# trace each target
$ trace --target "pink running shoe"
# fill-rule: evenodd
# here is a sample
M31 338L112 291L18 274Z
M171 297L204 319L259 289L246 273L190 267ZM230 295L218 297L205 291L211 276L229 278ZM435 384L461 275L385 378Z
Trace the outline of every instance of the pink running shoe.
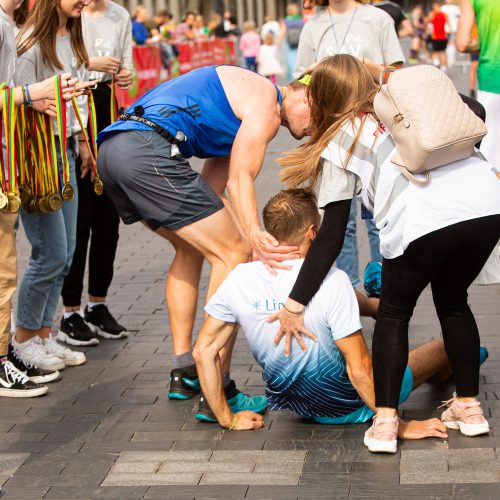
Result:
M453 398L445 402L437 408L448 407L441 415L441 420L449 429L459 429L461 433L467 436L474 436L489 433L489 426L488 422L485 418L479 401L467 403L459 402L456 398L456 393L454 393Z
M396 414L393 418L382 418L374 417L372 426L365 432L364 441L365 446L367 446L370 452L396 453L397 449L397 436L399 420Z

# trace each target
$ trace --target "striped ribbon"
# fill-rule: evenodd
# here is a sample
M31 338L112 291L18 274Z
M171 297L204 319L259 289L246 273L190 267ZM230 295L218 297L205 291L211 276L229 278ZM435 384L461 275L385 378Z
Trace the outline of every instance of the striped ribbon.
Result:
M0 92L3 106L2 113L5 133L6 147L7 165L2 168L4 177L5 187L9 193L17 194L17 181L16 158L16 144L15 135L16 119L17 115L14 100L14 94L8 86L4 85ZM0 145L0 156L3 162L3 152ZM1 128L0 130L0 139L1 137Z
M63 92L61 76L57 75L55 79L55 96L57 120L56 118L60 148L60 153L63 166L63 181L65 185L70 185L70 170L67 151L67 125L66 104L63 98Z
M117 119L117 102L115 96L115 87L116 79L114 74L112 77L111 85L110 104L110 115L111 123L114 123Z

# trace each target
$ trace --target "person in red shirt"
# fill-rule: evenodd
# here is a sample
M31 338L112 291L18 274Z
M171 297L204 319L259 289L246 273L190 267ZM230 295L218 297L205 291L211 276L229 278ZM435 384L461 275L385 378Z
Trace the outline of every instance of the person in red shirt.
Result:
M441 3L436 1L433 5L433 9L430 14L428 21L431 25L432 29L431 39L433 64L436 66L440 66L441 70L446 72L447 68L447 61L446 50L448 43L448 35L446 27L448 25L448 32L451 32L447 15L441 10Z

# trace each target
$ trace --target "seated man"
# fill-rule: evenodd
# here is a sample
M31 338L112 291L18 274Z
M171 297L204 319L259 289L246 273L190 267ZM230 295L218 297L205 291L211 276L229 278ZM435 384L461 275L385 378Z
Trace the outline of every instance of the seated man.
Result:
M224 396L218 351L232 338L235 322L242 326L254 357L262 368L270 410L288 409L304 417L331 424L360 423L368 421L374 414L374 391L371 358L362 334L357 300L347 275L334 267L305 311L306 328L317 336L316 340L304 337L306 352L294 346L291 356L285 357L283 346L274 345L276 324L268 321L269 315L282 308L304 260L287 261L292 270L279 270L275 276L269 273L261 261L239 265L232 271L208 303L205 309L209 315L200 333L195 348L195 358L204 396L220 425L235 430L260 428L264 425L262 416L248 411L232 413ZM282 244L299 245L298 254L304 258L316 233L320 220L314 193L299 189L292 189L280 193L269 200L263 214L265 229ZM401 402L407 399L411 391L432 377L446 379L451 373L442 340L434 340L410 352L409 362L401 393ZM446 437L444 425L436 418L425 421L404 423L399 428L401 438Z

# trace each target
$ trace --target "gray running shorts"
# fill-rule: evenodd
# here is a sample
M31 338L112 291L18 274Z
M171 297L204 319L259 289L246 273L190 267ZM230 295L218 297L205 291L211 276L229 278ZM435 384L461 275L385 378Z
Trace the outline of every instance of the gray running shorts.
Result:
M207 217L224 207L221 200L198 172L194 171L187 160L181 156L171 157L171 144L157 133L153 131L130 130L116 133L110 136L100 145L98 159L98 170L106 192L112 200L123 222L128 225L143 219L153 231L160 227L175 230Z

